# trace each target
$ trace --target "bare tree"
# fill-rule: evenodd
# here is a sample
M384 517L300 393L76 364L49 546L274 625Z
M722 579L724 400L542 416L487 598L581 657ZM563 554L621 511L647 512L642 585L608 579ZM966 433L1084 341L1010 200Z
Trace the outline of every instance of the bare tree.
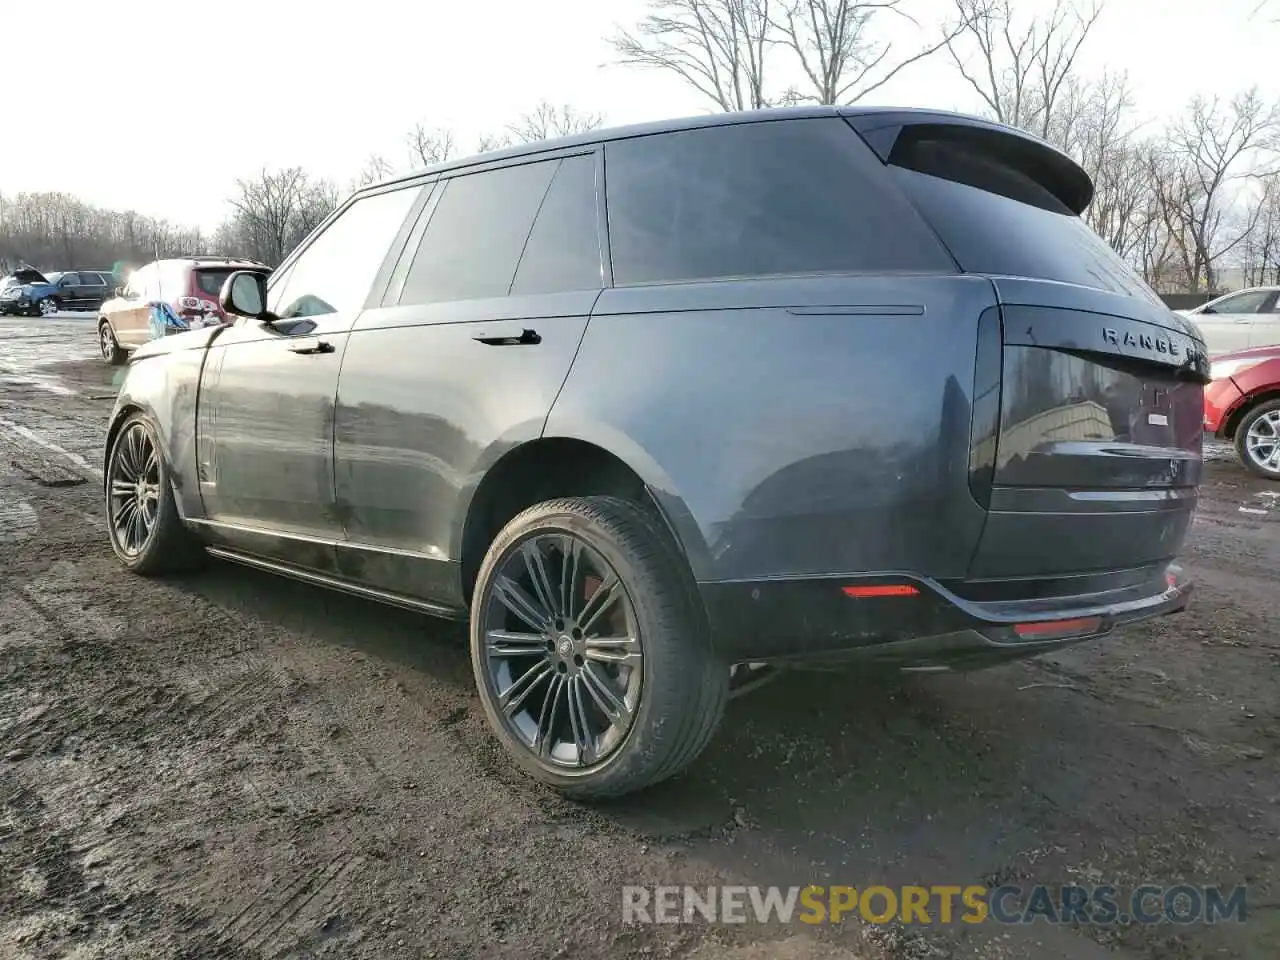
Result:
M766 58L773 40L772 5L779 0L648 0L649 13L633 30L620 30L611 41L624 63L662 70L674 74L725 111L755 109L771 105L766 92Z
M312 180L301 167L290 167L273 171L264 169L253 179L237 181L238 194L230 200L233 211L230 224L224 227L224 239L235 243L248 254L274 266L337 206L338 194L333 184L323 180Z
M369 156L364 167L355 180L354 185L356 189L388 179L394 174L394 166L382 155L375 153Z
M429 128L420 121L409 134L408 139L411 161L414 165L427 167L446 162L453 157L456 149L455 139L452 131L441 128Z
M1036 15L1019 27L1015 21L1012 0L955 0L958 21L950 29L955 35L944 41L961 76L981 98L988 112L998 121L1016 126L1050 140L1061 139L1062 132L1055 130L1059 109L1074 73L1078 56L1103 8L1102 0L1093 0L1089 7L1080 7L1071 0L1055 0L1048 12Z
M1190 291L1217 290L1217 264L1252 233L1253 222L1246 222L1233 229L1229 212L1232 191L1245 179L1259 175L1256 162L1261 154L1275 150L1280 129L1280 112L1274 104L1265 104L1255 88L1233 98L1229 103L1196 97L1187 112L1169 130L1169 162L1173 175L1164 201L1170 228L1181 255L1185 283Z
M556 106L544 100L533 111L522 116L516 124L510 125L507 129L519 142L526 143L585 132L599 128L603 122L603 116L596 113L583 113L568 105Z
M476 153L484 153L504 149L513 145L510 134L483 134L477 140Z
M919 23L902 8L902 0L784 0L775 21L782 42L796 57L809 85L809 92L793 90L790 100L832 104L853 103L883 86L908 67L936 53L954 39L964 25L962 21L945 28L942 38L905 57L895 57L893 43L876 39L873 28L883 14L893 14L919 27Z
M1241 244L1239 260L1245 286L1257 286L1280 282L1280 176L1273 174L1260 179L1260 189L1245 204L1244 223L1251 228Z

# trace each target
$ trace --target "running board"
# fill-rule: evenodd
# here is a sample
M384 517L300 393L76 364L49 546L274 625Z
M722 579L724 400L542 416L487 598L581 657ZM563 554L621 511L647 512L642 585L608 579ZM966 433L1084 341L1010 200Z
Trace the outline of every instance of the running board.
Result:
M306 583L445 619L465 622L469 616L468 612L407 597L397 594L351 583L337 578L299 569L220 547L208 546L205 551L211 556Z

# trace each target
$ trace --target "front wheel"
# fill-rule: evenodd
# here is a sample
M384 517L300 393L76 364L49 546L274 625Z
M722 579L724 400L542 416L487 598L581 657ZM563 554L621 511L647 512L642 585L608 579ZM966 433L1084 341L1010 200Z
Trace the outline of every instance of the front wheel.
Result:
M122 365L126 359L126 353L120 346L109 323L104 318L99 325L99 343L102 359L109 364L115 366Z
M525 771L569 796L584 799L620 796L664 780L688 766L709 742L724 712L730 671L712 653L706 622L685 563L671 539L646 512L630 502L605 496L548 501L522 512L501 531L490 548L478 576L471 615L471 657L483 709L504 747Z
M1280 480L1280 398L1260 404L1248 412L1238 426L1235 439L1237 451L1245 467L1257 475L1274 480Z
M162 455L155 428L143 414L135 413L128 418L117 433L111 449L105 481L108 530L112 548L123 565L132 572L144 575L172 573L192 568L202 561L204 554L197 540L183 524L173 497L169 468Z
M38 301L37 308L40 316L45 317L50 316L59 311L59 303L52 297L44 297Z

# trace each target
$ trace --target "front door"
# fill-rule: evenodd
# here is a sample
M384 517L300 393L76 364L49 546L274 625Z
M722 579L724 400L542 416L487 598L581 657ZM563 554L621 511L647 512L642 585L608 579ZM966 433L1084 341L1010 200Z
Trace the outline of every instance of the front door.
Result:
M269 323L243 318L217 335L203 369L197 421L197 462L206 523L213 538L234 549L320 572L334 567L334 543L344 532L335 510L333 462L334 405L339 373L352 324L361 311L388 250L419 189L413 187L359 197L343 208L301 252L272 277L267 307L278 319Z

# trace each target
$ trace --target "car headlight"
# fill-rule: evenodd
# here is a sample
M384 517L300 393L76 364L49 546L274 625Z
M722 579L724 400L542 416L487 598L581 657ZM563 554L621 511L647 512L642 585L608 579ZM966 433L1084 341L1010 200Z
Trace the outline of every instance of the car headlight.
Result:
M1219 380L1235 376L1240 373L1269 359L1269 357L1250 357L1216 361L1211 361L1210 376L1212 380Z

